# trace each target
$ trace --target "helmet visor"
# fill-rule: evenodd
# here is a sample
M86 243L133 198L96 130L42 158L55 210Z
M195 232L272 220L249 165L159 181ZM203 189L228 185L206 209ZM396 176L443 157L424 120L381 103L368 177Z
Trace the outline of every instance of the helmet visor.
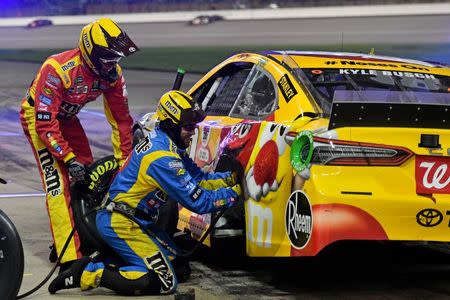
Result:
M115 52L119 55L123 57L126 57L134 53L140 49L135 45L135 44L124 31L119 36L115 37L112 37L106 34L105 35L106 40L111 50Z
M103 64L108 64L106 65L112 64L116 64L120 61L122 57L118 56L117 57L107 58L99 58L99 61Z
M118 63L124 55L115 51L111 49L108 49L104 47L95 47L91 55L91 60L95 67L99 72L107 72L115 68Z
M181 127L185 130L188 131L194 131L197 126L197 124L195 123L191 124L185 124Z
M185 124L196 124L201 122L205 119L206 115L206 113L196 104L193 108L185 110L182 112L180 122L182 126Z

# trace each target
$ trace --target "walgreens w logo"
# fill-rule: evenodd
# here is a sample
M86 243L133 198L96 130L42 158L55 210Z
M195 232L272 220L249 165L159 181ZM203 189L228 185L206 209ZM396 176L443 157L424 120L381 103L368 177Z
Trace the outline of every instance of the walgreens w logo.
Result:
M416 156L416 192L420 194L442 193L446 194L450 194L450 158L446 157L438 157L420 156Z

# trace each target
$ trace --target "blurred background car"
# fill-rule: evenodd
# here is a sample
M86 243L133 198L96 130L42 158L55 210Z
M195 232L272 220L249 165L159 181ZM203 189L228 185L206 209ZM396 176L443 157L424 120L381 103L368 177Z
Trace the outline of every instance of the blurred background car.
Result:
M53 25L53 22L51 20L47 19L35 19L26 25L26 28L33 29L31 28L36 28L40 27L49 26Z
M219 15L202 15L195 17L193 20L189 21L189 25L205 25L218 21L224 20L224 17L223 17Z

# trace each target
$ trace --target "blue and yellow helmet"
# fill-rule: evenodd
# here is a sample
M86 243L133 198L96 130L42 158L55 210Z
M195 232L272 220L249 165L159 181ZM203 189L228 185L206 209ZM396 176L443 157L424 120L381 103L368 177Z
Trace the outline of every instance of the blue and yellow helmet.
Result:
M159 120L162 121L169 120L175 125L183 126L187 125L196 124L204 120L206 116L205 112L201 109L199 105L193 100L191 96L181 91L175 90L171 90L163 95L160 99L157 109L156 113Z

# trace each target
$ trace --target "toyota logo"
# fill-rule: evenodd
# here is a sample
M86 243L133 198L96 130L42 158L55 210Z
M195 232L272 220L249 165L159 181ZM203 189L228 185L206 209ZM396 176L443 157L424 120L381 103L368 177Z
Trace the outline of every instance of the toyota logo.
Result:
M443 216L441 212L435 209L424 209L419 212L418 212L416 216L417 222L420 225L426 227L432 227L436 226L442 222L443 218Z

